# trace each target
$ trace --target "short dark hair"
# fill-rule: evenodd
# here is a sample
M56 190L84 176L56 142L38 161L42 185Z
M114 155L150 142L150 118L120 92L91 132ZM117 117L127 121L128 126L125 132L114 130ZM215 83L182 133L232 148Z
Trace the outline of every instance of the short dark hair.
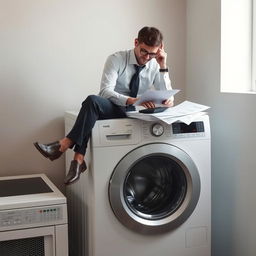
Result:
M163 40L163 36L162 34L157 28L153 27L143 27L138 33L138 39L139 43L144 43L149 46L157 46L161 45L161 44Z

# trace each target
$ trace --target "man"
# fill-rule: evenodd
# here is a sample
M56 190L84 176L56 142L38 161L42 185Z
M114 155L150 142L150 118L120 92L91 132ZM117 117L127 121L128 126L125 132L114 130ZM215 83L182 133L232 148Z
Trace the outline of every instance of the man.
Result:
M135 109L132 105L138 100L138 96L149 89L153 86L157 90L167 90L171 89L171 84L166 63L167 55L164 49L162 33L157 29L153 27L144 27L139 31L138 36L135 40L135 47L131 50L118 52L108 57L102 75L100 92L98 96L94 95L89 95L83 103L75 123L72 129L66 137L58 141L47 144L33 143L41 154L53 161L58 158L69 148L74 148L74 160L71 161L69 172L64 181L67 185L72 183L79 179L80 174L88 168L84 160L87 144L93 127L97 120L119 118L126 117L126 111ZM141 105L146 108L155 108L154 102L143 102ZM173 101L171 97L162 103L169 107L173 105Z

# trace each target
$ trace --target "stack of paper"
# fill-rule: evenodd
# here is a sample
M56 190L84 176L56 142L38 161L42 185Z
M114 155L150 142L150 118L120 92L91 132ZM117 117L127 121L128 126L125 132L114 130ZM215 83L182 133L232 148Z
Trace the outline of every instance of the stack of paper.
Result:
M198 116L206 114L202 112L204 111L210 108L210 107L188 101L185 101L180 104L169 108L163 112L159 113L151 114L146 114L140 113L137 111L127 112L127 116L133 118L135 118L147 121L155 121L160 120L168 124L175 123L173 122L180 121L184 123L189 124L195 120Z

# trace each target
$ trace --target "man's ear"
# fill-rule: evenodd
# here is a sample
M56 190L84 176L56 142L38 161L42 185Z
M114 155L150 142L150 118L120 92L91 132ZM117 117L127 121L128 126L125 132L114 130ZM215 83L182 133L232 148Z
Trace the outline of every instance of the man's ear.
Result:
M135 47L137 47L139 44L139 42L137 38L136 38L134 42Z

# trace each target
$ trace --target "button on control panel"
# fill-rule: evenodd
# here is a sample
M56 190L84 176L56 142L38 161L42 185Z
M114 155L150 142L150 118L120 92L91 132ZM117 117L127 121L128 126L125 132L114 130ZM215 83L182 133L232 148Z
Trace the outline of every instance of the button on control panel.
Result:
M142 125L142 134L144 139L160 138L164 138L172 136L171 135L171 126L163 123L155 122L143 122Z

